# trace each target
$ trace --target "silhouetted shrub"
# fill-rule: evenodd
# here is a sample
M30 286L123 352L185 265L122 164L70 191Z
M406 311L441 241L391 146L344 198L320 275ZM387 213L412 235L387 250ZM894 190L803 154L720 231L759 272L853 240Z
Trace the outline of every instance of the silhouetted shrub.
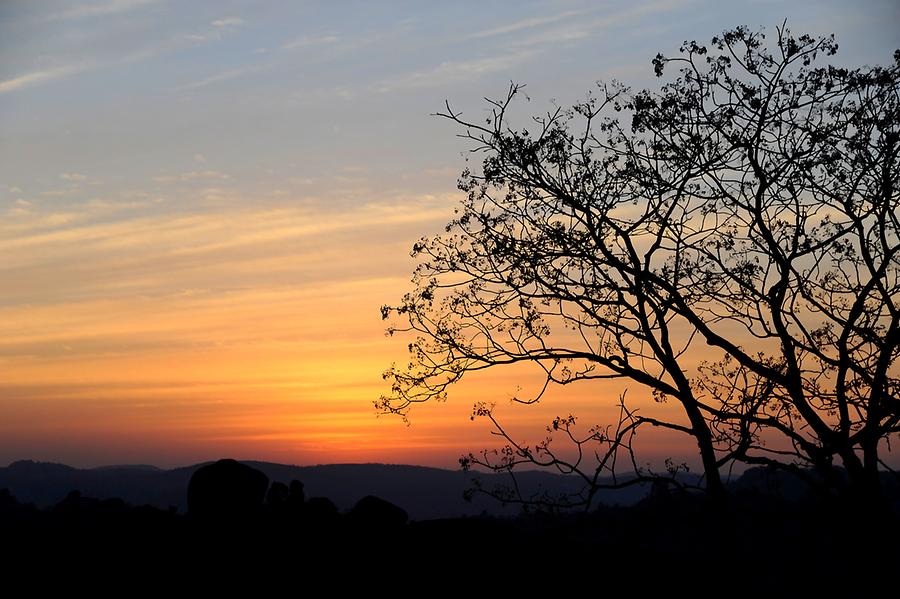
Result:
M351 518L361 524L371 526L398 527L405 525L408 519L408 513L398 506L378 497L369 495L360 499L352 509L350 513Z
M289 496L289 491L288 486L280 482L273 482L266 495L266 503L273 507L282 507L288 504Z
M294 507L302 505L305 501L304 484L297 480L292 480L289 489L289 503Z
M310 521L314 523L326 523L335 520L338 516L338 509L334 503L329 499L325 497L312 497L306 504L306 514Z
M268 486L268 477L260 471L231 459L223 459L215 463L201 467L191 477L188 487L188 512L191 516L204 518L237 517L245 517L260 511Z

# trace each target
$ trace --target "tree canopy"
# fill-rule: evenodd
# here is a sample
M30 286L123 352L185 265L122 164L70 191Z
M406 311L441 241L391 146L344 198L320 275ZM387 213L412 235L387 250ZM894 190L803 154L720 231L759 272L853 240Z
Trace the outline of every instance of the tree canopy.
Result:
M838 52L833 37L795 36L783 25L773 40L741 26L713 38L708 46L686 41L676 57L656 56L652 65L664 82L658 89L634 91L617 82L603 83L582 103L532 118L526 126L515 126L513 112L523 87L513 83L504 98L489 101L489 118L470 121L447 105L441 116L457 124L483 160L459 179L465 197L444 234L422 239L412 249L419 262L412 289L397 306L383 308L383 317L399 316L402 323L388 330L411 332L410 364L385 372L393 390L377 403L381 410L405 414L413 404L443 397L466 373L523 362L540 367L546 385L524 401L537 401L548 386L619 377L649 390L657 401L678 401L684 421L666 421L624 409L617 427L592 429L586 440L606 446L593 470L559 459L545 446L511 444L500 468L526 461L572 468L594 484L615 460L608 460L640 425L663 426L695 439L708 493L723 494L722 470L734 464L762 464L793 472L822 489L877 497L888 443L900 433L900 393L896 361L900 348L900 50L888 66L841 67L823 63ZM570 419L559 419L552 428L569 432Z

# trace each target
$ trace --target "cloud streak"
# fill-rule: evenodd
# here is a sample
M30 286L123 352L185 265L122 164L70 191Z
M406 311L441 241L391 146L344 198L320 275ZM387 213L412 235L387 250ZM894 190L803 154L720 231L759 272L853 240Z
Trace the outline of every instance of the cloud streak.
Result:
M304 36L283 44L282 48L286 50L316 46L335 44L339 42L340 38L335 35L322 35L318 36Z
M62 20L71 19L81 19L85 18L106 16L130 12L150 5L159 3L162 0L109 0L105 2L76 5L64 11L54 14L49 18Z
M76 74L91 68L91 64L77 64L72 65L34 71L9 79L0 82L0 94L3 94L19 90L29 86Z
M217 21L197 33L177 35L159 40L155 40L146 47L132 52L109 58L92 58L70 64L34 70L0 82L0 95L16 91L37 85L99 69L115 67L146 60L201 44L222 39L228 33L233 32L238 22L243 23L240 19L228 18ZM234 73L229 71L191 85L197 87L236 76L252 69L241 69ZM128 6L136 7L147 3L127 3Z
M263 67L246 67L244 68L233 69L221 72L188 84L177 87L175 91L188 91L202 88L211 85L231 80L247 74L260 71Z
M540 27L568 19L585 13L585 11L566 11L558 14L540 17L535 17L524 19L505 25L473 33L466 36L469 39L476 39L500 36L525 30Z
M216 288L305 280L334 280L379 272L398 261L404 262L408 248L423 230L436 229L450 214L450 201L424 198L396 203L374 203L338 211L318 202L295 208L251 209L239 206L221 207L212 213L203 212L155 215L141 214L156 209L152 202L89 201L80 211L46 213L29 206L25 213L0 217L0 276L20 282L0 292L0 305L39 302L46 297L93 297L162 291L197 286Z
M235 28L244 24L245 23L244 19L236 17L227 17L212 21L211 25L218 28Z
M531 49L518 49L513 51L495 56L489 56L459 61L445 61L432 68L419 71L386 80L380 84L379 91L388 92L400 89L406 89L444 85L448 85L462 81L477 79L485 75L497 72L504 72L514 67L525 63L537 55L539 50Z
M229 174L214 170L206 170L202 171L191 171L185 172L175 175L163 175L152 178L154 182L161 183L190 182L200 180L227 180L231 178Z

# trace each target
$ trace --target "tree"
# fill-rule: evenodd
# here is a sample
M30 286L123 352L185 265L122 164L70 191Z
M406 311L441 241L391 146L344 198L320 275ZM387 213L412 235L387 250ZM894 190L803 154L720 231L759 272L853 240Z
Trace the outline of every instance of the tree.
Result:
M879 471L889 467L881 455L900 431L897 355L900 350L900 221L900 50L889 67L842 68L818 63L838 50L833 37L795 36L783 25L771 50L763 34L740 27L713 38L709 47L686 41L675 59L657 55L652 63L661 78L669 65L679 66L678 75L655 91L636 91L612 82L569 110L557 109L515 129L510 112L523 87L513 84L504 98L490 102L490 117L480 122L467 120L447 104L441 116L460 126L473 151L485 154L480 171L465 170L458 186L467 194L445 234L419 240L412 252L421 261L414 275L415 287L398 306L382 308L383 317L398 316L408 323L388 330L413 333L410 365L385 372L393 391L376 403L381 410L405 414L414 403L446 397L448 387L470 372L524 362L540 367L547 383L533 396L520 401L537 401L547 386L621 377L649 390L657 401L677 401L685 421L664 421L627 410L614 430L592 429L590 437L572 441L602 443L614 455L641 425L667 427L696 440L707 493L718 498L725 492L720 471L738 462L788 470L829 492L848 492L865 501L876 501L881 492ZM547 444L532 448L512 442L498 467L509 468L523 461L572 468L597 484L590 470L547 453ZM572 420L560 419L552 428L570 433ZM601 452L595 474L611 468ZM716 356L693 366L700 350ZM478 406L475 412L491 417L489 406Z

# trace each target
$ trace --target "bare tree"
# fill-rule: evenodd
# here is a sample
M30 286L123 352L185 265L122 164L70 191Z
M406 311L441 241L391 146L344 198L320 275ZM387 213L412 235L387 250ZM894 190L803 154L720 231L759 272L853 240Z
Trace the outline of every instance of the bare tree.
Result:
M414 332L409 366L387 371L393 392L377 402L382 410L405 414L414 403L445 397L449 386L469 372L526 362L541 369L546 384L526 401L537 401L549 385L624 378L648 389L658 401L678 401L685 419L674 423L624 411L616 432L650 424L688 434L696 441L708 494L719 498L725 491L720 471L734 463L763 464L793 472L828 490L847 490L868 501L879 497L882 454L900 430L900 401L896 363L900 345L898 206L900 202L900 50L889 67L840 68L816 63L838 51L833 37L794 36L782 25L770 50L762 34L740 27L713 38L710 47L686 41L676 59L658 55L653 62L659 77L669 64L680 66L676 76L657 90L634 92L618 83L600 84L598 92L569 110L557 109L517 128L510 123L512 106L523 90L514 84L482 122L466 120L448 104L441 116L461 126L474 151L485 155L479 172L465 170L459 184L466 197L444 235L419 240L412 252L421 261L414 275L415 289L397 306L383 308L383 316L399 315L407 324L388 330ZM535 463L535 450L512 444L513 467L521 459ZM605 433L593 438L619 450L625 438ZM610 467L600 451L595 473Z
M614 491L648 483L652 484L651 493L668 492L670 486L681 490L702 488L695 482L681 475L689 471L688 465L666 458L664 471L656 471L648 464L639 463L635 449L637 432L643 425L673 427L678 425L638 414L638 410L628 409L624 395L620 396L618 418L615 425L595 426L579 432L575 416L557 417L546 427L546 436L532 446L513 438L494 415L492 405L477 403L473 410L473 417L487 418L492 426L491 433L505 441L501 448L487 449L461 457L460 464L464 472L476 467L509 475L509 484L484 487L479 478L472 478L473 485L468 491L470 497L476 493L483 493L508 504L519 504L526 508L555 511L579 508L586 511L597 506L597 495L601 490ZM567 489L523 488L516 475L516 469L522 465L549 469L574 478L580 485L573 490ZM563 445L560 449L557 442L561 437Z

